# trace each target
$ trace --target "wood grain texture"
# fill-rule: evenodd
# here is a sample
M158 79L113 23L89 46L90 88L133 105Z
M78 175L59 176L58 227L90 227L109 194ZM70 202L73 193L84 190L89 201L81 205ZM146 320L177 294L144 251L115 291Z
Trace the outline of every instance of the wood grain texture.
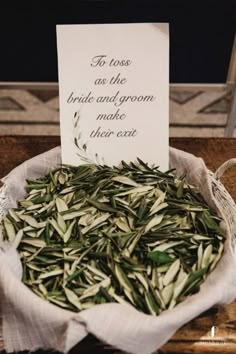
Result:
M212 353L230 354L236 352L236 301L231 304L212 308L187 324L177 331L176 333L158 352L164 354ZM46 151L60 144L60 138L49 136L45 137L39 136L21 136L15 137L0 137L0 179L15 167L26 160L38 154ZM232 138L170 138L170 146L192 153L197 156L203 158L208 168L214 172L222 163L231 158L236 158L236 139ZM71 350L70 354L103 354L118 354L120 352L111 348L103 346L97 339L92 336L88 336L81 343ZM222 181L235 201L236 199L236 168L231 168L222 179ZM213 338L211 330L212 326L216 326ZM2 344L0 337L0 349Z

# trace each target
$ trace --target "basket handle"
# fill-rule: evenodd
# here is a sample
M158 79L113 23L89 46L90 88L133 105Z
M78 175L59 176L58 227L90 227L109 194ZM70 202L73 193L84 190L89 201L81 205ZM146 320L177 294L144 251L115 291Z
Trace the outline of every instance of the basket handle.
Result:
M233 159L228 160L221 165L216 171L214 175L215 179L218 180L219 180L224 173L230 168L234 166L236 166L236 158L231 158Z

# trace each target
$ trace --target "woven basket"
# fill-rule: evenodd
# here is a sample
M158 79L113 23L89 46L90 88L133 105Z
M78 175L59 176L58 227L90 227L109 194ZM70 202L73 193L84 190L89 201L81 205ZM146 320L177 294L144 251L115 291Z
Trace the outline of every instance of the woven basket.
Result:
M214 174L210 170L209 172L209 176L211 180L212 190L215 197L217 201L219 201L222 205L222 211L224 218L227 222L231 237L232 237L232 243L236 243L236 225L235 227L236 219L236 205L230 194L227 191L224 186L220 181L220 179L226 171L230 168L234 166L236 166L236 158L227 161L220 166Z
M231 237L230 244L235 246L236 242L236 205L230 195L227 191L224 186L220 181L221 176L223 175L226 170L233 166L236 166L236 159L232 159L227 161L220 167L219 167L215 173L208 171L213 194L216 200L221 206L222 216L226 223L226 227L228 230ZM92 335L88 335L86 338L76 345L72 350L73 353L78 352L81 354L86 353L86 354L93 353L117 353L123 353L114 349L104 344ZM1 208L3 204L6 193L6 187L4 184L0 189L0 223L6 211ZM1 324L0 326L0 349L3 347L2 343L1 332Z

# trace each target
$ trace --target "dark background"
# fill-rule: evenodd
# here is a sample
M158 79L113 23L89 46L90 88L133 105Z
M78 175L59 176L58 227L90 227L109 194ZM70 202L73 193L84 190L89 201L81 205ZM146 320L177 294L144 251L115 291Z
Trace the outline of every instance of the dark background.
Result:
M1 3L0 16L0 81L58 81L57 72L56 31L56 24L110 23L151 22L170 22L170 82L175 83L222 83L226 81L227 73L236 25L236 0L213 0L197 1L193 0L183 1L179 0L129 1L96 0L68 1L53 2L55 6L51 8L43 2L33 2L29 5L25 6L24 2L10 5Z

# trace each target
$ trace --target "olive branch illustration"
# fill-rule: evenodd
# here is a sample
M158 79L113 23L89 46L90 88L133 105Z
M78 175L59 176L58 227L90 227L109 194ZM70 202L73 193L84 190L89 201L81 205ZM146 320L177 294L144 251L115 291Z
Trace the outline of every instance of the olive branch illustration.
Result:
M97 153L91 153L90 149L89 148L89 143L86 139L85 141L81 129L81 124L80 126L81 120L81 116L79 111L76 111L74 115L74 144L76 149L76 153L79 158L83 161L90 164L95 162L98 164L105 164L104 159L103 157L99 157Z

